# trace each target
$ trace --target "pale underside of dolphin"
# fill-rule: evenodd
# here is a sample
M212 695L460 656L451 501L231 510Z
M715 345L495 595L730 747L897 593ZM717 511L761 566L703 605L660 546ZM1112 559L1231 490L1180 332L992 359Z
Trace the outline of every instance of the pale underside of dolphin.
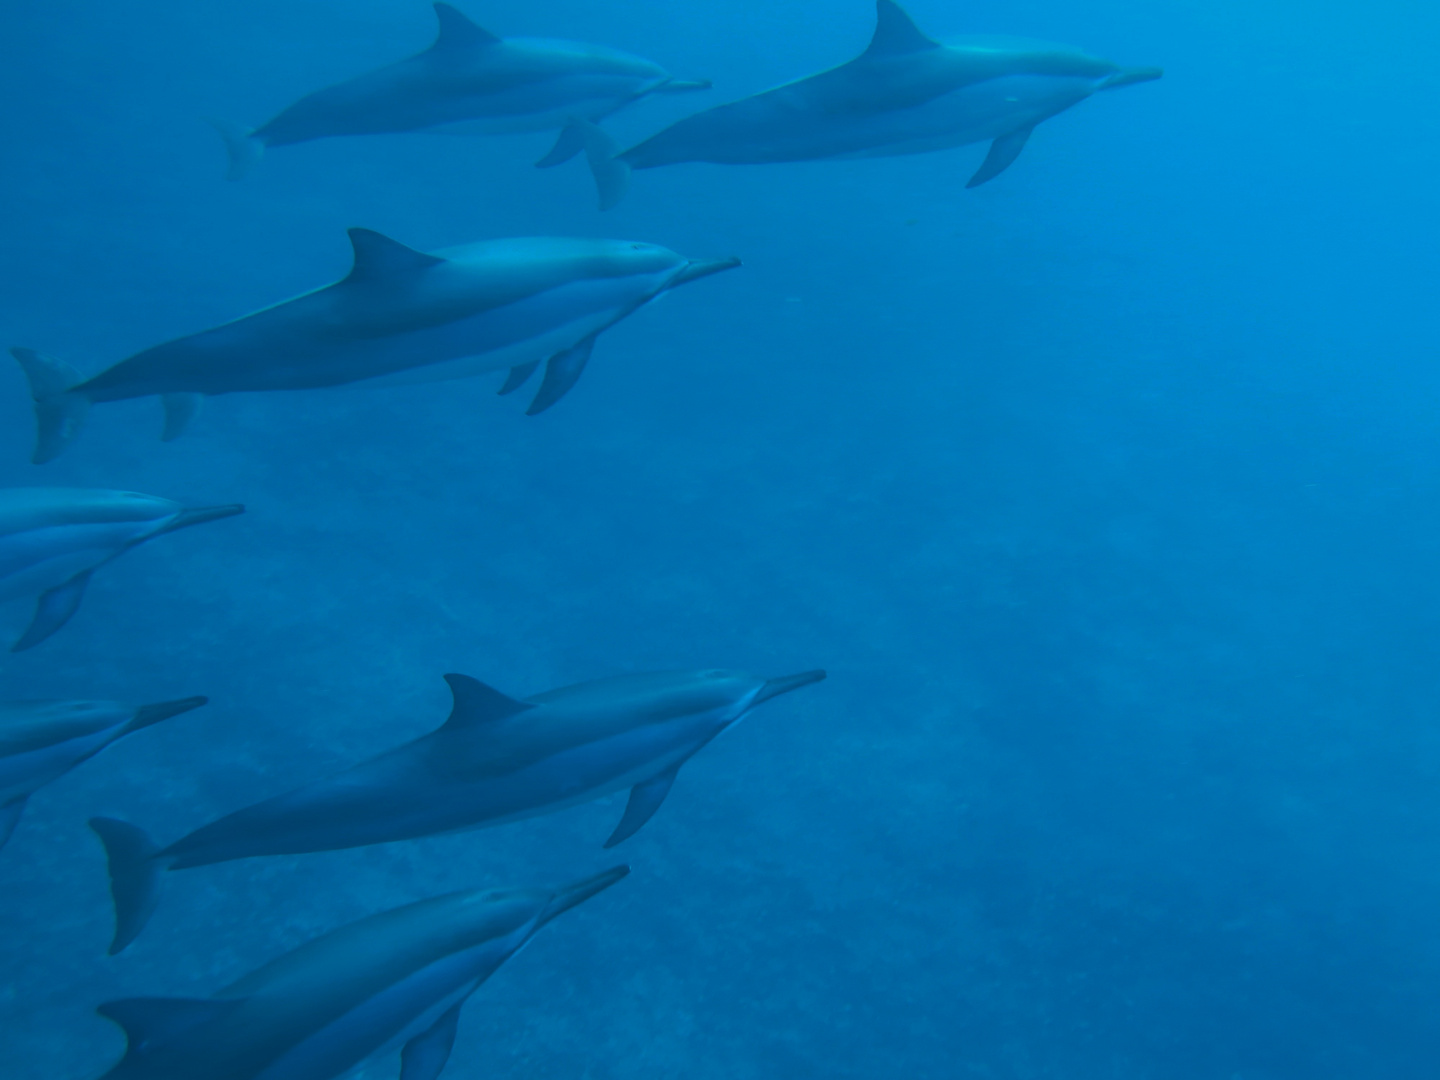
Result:
M91 822L107 850L117 921L112 953L124 948L141 931L157 903L163 872L252 857L335 850L498 825L578 805L629 788L630 802L605 847L612 847L635 833L659 809L683 763L760 703L824 678L823 670L770 680L724 670L624 676L557 689L521 701L464 675L446 675L455 700L451 716L441 728L329 778L235 812L159 849L139 827L100 817Z
M0 488L0 602L36 595L38 602L29 626L11 649L18 652L35 646L60 629L77 611L94 571L140 544L170 532L244 512L240 504L189 508L167 499L130 492L72 488Z
M448 3L435 3L439 35L430 47L411 57L302 97L256 130L248 131L215 121L230 155L229 180L241 179L268 148L339 136L412 132L456 134L503 134L563 129L577 121L596 122L650 94L708 89L708 81L679 81L652 61L600 45L560 40L499 37L482 28ZM582 150L582 140L573 134L563 136L536 165L547 168L565 161Z
M315 939L265 965L208 998L135 998L104 1003L96 1011L123 1027L128 1045L124 1057L100 1080L332 1080L385 1053L400 1050L401 1080L437 1080L451 1053L461 1009L468 998L547 923L626 877L629 868L620 866L556 889L519 889L463 892L437 897L371 916Z
M1016 159L1036 125L1098 92L1161 77L1157 68L1125 68L1068 47L1020 39L973 37L945 45L926 36L893 0L878 0L876 31L866 52L844 65L686 118L623 153L601 129L578 121L604 210L623 198L631 171L685 162L745 164L908 155L991 141L990 153L966 186L975 187L999 175Z
M204 396L244 391L297 390L343 385L441 381L492 371L509 372L500 393L516 391L544 362L544 378L527 412L533 416L557 403L579 380L599 334L671 288L738 266L739 259L688 260L660 246L630 241L553 238L517 238L480 242L430 253L414 250L368 229L350 229L354 267L342 281L211 329L146 349L87 379L67 364L27 348L11 349L28 377L38 423L34 463L51 461L74 439L91 403L159 395L165 408L164 440L182 433Z
M0 702L0 849L9 840L31 795L118 740L133 732L207 704L202 696L135 707L107 701L68 701L47 700Z

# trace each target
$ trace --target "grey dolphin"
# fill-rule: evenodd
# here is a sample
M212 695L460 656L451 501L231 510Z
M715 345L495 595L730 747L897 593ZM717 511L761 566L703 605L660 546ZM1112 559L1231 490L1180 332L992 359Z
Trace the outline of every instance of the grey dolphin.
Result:
M238 504L189 508L167 499L125 491L72 488L0 488L0 601L38 595L37 607L29 627L11 648L18 652L40 643L61 628L76 613L93 572L141 543L176 530L241 513L245 507Z
M464 675L446 675L455 702L448 721L439 729L328 778L229 814L160 849L137 826L98 817L90 822L106 847L117 922L111 953L119 952L142 930L158 901L162 872L251 857L335 850L491 826L544 814L629 788L627 809L605 846L610 848L632 835L659 809L683 763L761 702L825 678L823 670L769 680L734 671L710 670L631 675L580 684L517 700Z
M211 329L149 348L87 379L63 362L26 348L11 349L28 377L38 424L35 464L52 460L73 440L91 403L161 395L165 411L164 440L175 439L183 431L203 396L242 391L295 390L362 382L371 384L440 381L500 370L510 372L500 392L517 390L544 361L547 368L528 414L543 412L564 396L580 377L599 334L671 288L738 266L739 259L689 260L659 246L631 241L553 238L517 238L480 242L425 254L367 229L350 229L354 267L341 281Z
M107 701L69 700L40 700L0 702L0 849L9 840L31 795L128 734L207 704L206 697L192 697L136 707Z
M553 130L563 132L555 147L536 164L542 168L559 164L582 150L582 140L563 131L576 120L596 122L646 95L707 89L709 81L680 81L651 61L605 46L561 40L499 37L484 30L450 4L434 4L440 30L434 44L418 54L300 98L262 126L250 132L215 121L230 154L229 180L241 179L269 147L340 136L421 131L456 134L501 134Z
M684 162L743 164L906 155L944 149L991 140L990 153L966 186L975 187L998 175L1015 160L1036 124L1101 91L1160 78L1160 68L1125 68L1066 46L1011 38L970 37L945 45L926 36L893 0L878 0L877 24L871 44L861 56L841 66L686 118L621 154L605 132L579 121L574 126L582 132L604 210L623 198L631 171Z
M623 865L559 888L456 892L383 912L323 935L274 960L208 998L138 998L106 1002L96 1011L123 1027L128 1043L126 1054L101 1080L332 1080L380 1054L401 1048L401 1080L436 1080L450 1056L460 1011L468 997L547 923L624 878L630 871Z

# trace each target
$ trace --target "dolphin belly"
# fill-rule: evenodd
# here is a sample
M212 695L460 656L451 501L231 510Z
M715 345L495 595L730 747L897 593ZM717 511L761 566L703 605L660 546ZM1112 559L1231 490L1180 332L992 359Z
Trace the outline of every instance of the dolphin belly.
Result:
M0 538L0 601L33 595L64 583L83 571L100 565L131 544L152 533L168 519L157 522L122 522L56 526L29 530Z
M461 135L493 135L555 130L576 119L598 121L663 83L663 79L591 74L557 76L537 83L523 84L469 99L462 111L465 115L442 118L422 129L430 133Z
M0 806L30 794L54 780L101 750L115 737L114 729L110 728L37 749L0 757Z
M466 998L520 946L533 928L533 920L512 933L441 959L399 980L307 1036L254 1075L254 1080L325 1080L342 1075L369 1058L392 1050L427 1029L447 1010Z

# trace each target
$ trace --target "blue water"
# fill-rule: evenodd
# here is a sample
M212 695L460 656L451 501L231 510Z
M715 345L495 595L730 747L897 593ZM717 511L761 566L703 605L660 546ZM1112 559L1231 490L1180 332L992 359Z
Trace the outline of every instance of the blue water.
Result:
M99 812L138 821L162 840L433 728L449 707L442 672L464 671L517 695L631 670L723 666L776 675L823 665L830 681L771 704L688 765L658 817L622 849L634 876L553 926L470 1001L446 1078L856 1077L1106 1080L1393 1080L1433 1076L1440 1045L1440 723L1440 370L1437 365L1435 6L1423 3L910 2L917 23L936 36L1000 32L1074 43L1124 64L1165 66L1165 80L1100 96L1041 126L1015 167L980 190L964 191L982 148L879 161L644 171L619 209L600 215L583 164L534 171L551 139L388 136L278 148L236 185L205 115L258 124L300 94L424 47L434 34L427 4L10 0L0 9L0 337L97 370L137 350L334 280L350 263L344 228L363 224L423 250L510 234L600 235L657 242L694 257L742 255L745 269L691 285L607 333L570 398L536 419L489 378L429 386L212 398L183 440L161 445L154 399L96 408L76 445L53 465L27 465L34 420L19 368L0 364L0 485L116 486L198 503L246 502L248 514L146 546L100 574L74 622L39 649L0 660L0 695L156 700L205 693L211 705L127 740L36 796L0 864L0 1076L96 1077L120 1054L120 1032L90 1010L115 996L202 996L327 928L455 887L560 881L600 868L622 798L490 831L347 852L232 863L174 876L150 930L121 958L104 958L112 922L102 854L84 820ZM716 85L709 94L643 102L607 123L625 145L692 111L846 60L869 41L869 2L470 2L466 11L493 31L607 42ZM5 641L29 618L19 603L0 610Z

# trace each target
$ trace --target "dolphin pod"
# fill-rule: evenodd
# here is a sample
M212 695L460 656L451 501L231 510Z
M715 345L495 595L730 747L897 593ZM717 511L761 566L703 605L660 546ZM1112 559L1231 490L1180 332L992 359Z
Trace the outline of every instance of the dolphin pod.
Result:
M38 595L37 605L29 626L11 648L16 652L34 647L65 625L78 609L93 573L125 552L151 539L183 528L239 514L245 507L235 504L189 508L167 499L125 491L66 488L0 488L0 601Z
M502 824L577 805L629 788L629 802L605 847L613 847L638 831L663 803L681 766L714 738L765 701L826 678L822 670L769 680L726 669L621 676L567 687L517 700L462 674L445 676L453 695L452 713L441 728L330 777L227 815L160 849L138 827L106 817L91 820L107 851L117 921L111 954L124 949L143 929L158 902L162 873L250 857L337 850Z
M460 1011L470 995L550 921L622 880L629 870L623 865L559 888L456 892L382 912L323 935L257 969L209 998L137 998L105 1002L96 1010L125 1030L127 1053L101 1080L330 1080L389 1050L401 1049L401 1080L436 1080L453 1048Z
M134 707L107 701L49 700L0 702L0 849L8 842L31 795L128 734L205 705L208 699L200 696Z
M966 186L975 187L996 177L1015 161L1036 125L1098 92L1160 78L1159 68L1124 68L1069 47L1014 38L970 37L945 45L925 35L893 0L878 0L876 29L867 51L844 65L686 118L622 153L606 133L580 119L572 125L573 139L584 141L603 210L614 206L624 196L631 171L687 162L750 164L908 155L991 141L990 153Z
M312 389L361 382L372 384L443 381L501 369L509 372L500 394L518 390L545 361L542 383L527 412L533 416L551 407L573 387L589 360L598 335L666 291L739 265L739 259L689 260L657 245L630 241L547 238L496 239L424 254L368 229L351 229L353 268L343 280L223 325L146 349L87 379L63 362L26 348L11 349L28 377L39 427L33 462L50 462L73 440L91 403L160 395L165 409L164 441L182 433L204 396L243 391Z
M562 133L554 148L536 163L540 168L560 164L581 151L584 141L565 130L578 121L595 122L648 95L707 89L710 82L678 80L655 63L605 46L549 39L501 38L481 28L448 3L435 3L439 35L429 48L404 60L307 95L252 132L212 120L225 141L230 161L227 179L243 179L267 148L339 136L411 132L487 135L557 130Z

